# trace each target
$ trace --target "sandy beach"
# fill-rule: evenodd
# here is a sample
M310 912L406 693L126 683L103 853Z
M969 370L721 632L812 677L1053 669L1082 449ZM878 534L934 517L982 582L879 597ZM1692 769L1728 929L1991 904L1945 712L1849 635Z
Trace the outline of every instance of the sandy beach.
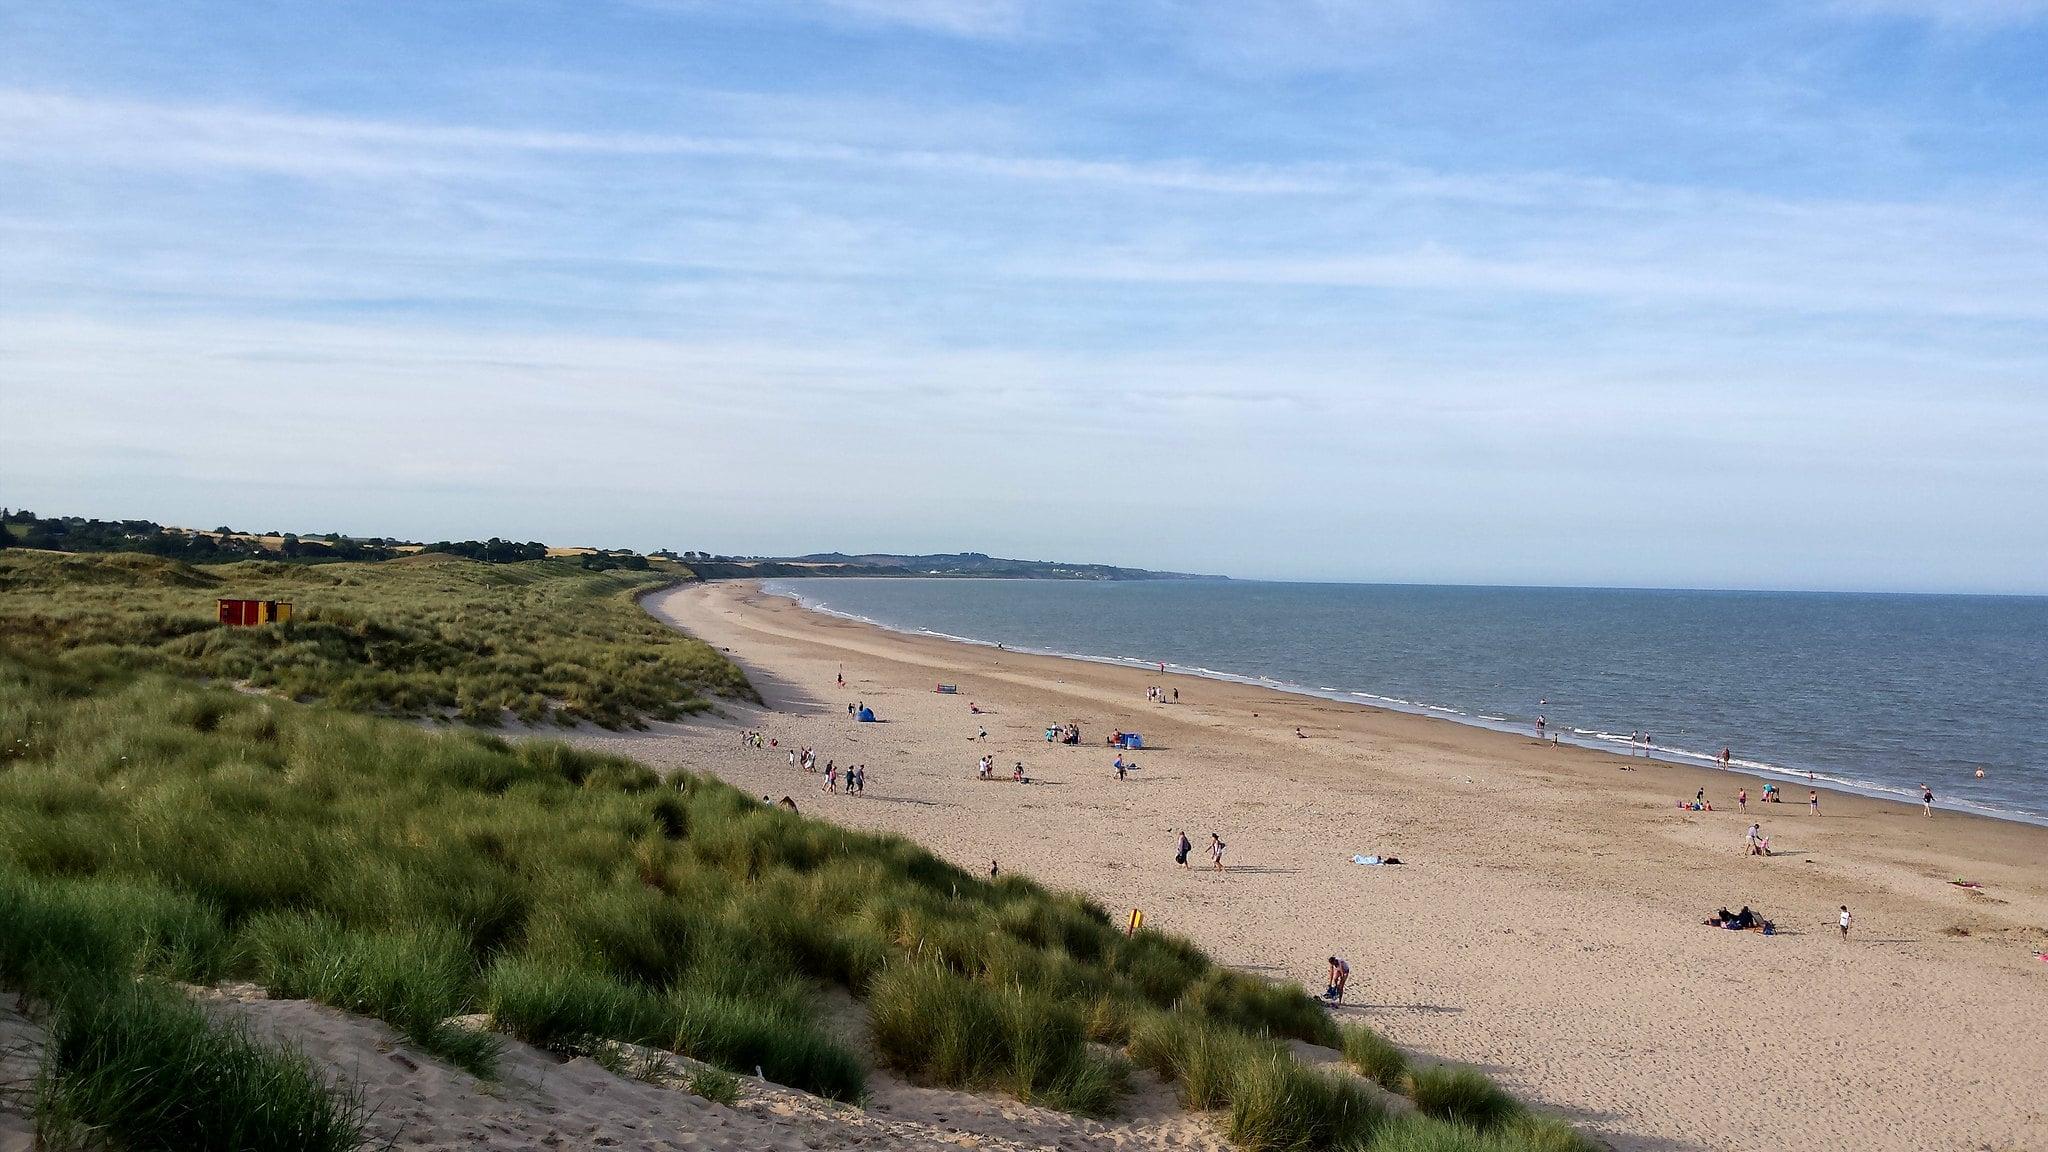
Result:
M1320 988L1325 956L1343 954L1356 969L1346 1016L1371 1024L1423 1058L1471 1062L1624 1149L2048 1149L2048 929L2048 830L1831 793L1811 817L1801 789L1779 806L1756 803L1761 782L1239 685L897 634L816 613L739 583L686 586L648 599L654 615L733 653L769 704L625 736L587 731L576 739L664 766L711 771L755 793L793 796L808 814L908 835L969 868L1001 867L1088 893L1116 912L1141 907L1149 925L1188 935L1227 963ZM868 771L867 796L826 795L820 779L788 767L787 750L801 745ZM1228 843L1227 872L1173 866L1174 828L1204 846L1212 829ZM1703 926L1717 907L1749 905L1779 925L1775 937ZM1145 733L1128 781L1117 781L1103 737L1118 727ZM976 758L987 752L1004 771L1023 761L1031 785L976 780ZM1746 856L1744 830L1760 819L1777 854ZM1080 746L1048 744L1043 729L1063 720L1082 725ZM761 729L778 747L742 750L740 728ZM1715 804L1710 814L1675 807L1701 787ZM1402 867L1356 866L1353 854L1399 856ZM883 722L857 725L846 708L867 703ZM1150 703L1150 685L1179 690L1180 703ZM1834 924L1843 903L1856 917L1846 941ZM1750 789L1750 816L1734 807L1740 786Z

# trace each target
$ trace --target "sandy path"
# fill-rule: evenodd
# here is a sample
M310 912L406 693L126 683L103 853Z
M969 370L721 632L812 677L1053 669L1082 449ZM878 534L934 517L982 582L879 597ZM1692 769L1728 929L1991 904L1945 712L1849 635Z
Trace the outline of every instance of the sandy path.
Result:
M1188 934L1231 964L1319 985L1323 957L1338 950L1355 963L1356 1014L1422 1054L1483 1064L1520 1092L1632 1149L2048 1149L2048 967L2033 955L2048 946L2048 831L1829 794L1817 819L1797 804L1753 808L1782 854L1766 860L1742 855L1744 815L1679 813L1673 800L1701 786L1727 810L1743 780L1260 689L902 636L804 611L738 583L680 588L649 600L650 611L740 657L772 706L711 723L577 738L661 765L711 770L756 793L793 794L807 813L908 834L968 867L1001 866L1089 892L1112 908L1144 907L1151 925ZM829 796L784 759L793 744L869 768L869 797ZM1172 867L1170 827L1222 832L1233 868L1222 876ZM1138 727L1151 744L1128 783L1115 781L1101 738L1114 727ZM1747 903L1780 923L1777 938L1700 926L1714 907ZM1039 783L1024 787L973 780L974 759L986 749L1006 768L1021 758ZM1047 745L1043 726L1072 718L1084 726L1082 747ZM756 726L782 742L774 751L742 752L734 728ZM1370 869L1347 862L1353 852L1400 855L1408 866ZM856 725L844 709L854 699L872 704L887 723ZM1858 917L1851 940L1838 939L1831 920L1844 902ZM1148 704L1148 682L1181 689L1181 705ZM1975 893L1946 883L1958 875L1984 883ZM960 683L959 697L933 693L939 680Z

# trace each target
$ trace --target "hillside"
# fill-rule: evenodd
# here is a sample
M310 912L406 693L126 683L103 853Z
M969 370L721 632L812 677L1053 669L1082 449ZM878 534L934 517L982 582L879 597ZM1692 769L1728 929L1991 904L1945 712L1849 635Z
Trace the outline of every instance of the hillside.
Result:
M946 577L1118 581L1163 580L1225 580L1229 577L1078 563L1008 559L973 553L908 555L877 553L857 554L830 552L778 558L688 558L687 563L704 579L762 577L842 576L853 577Z
M151 557L15 555L0 566L0 987L19 995L31 1018L0 1016L0 1029L40 1051L33 1126L47 1147L317 1149L466 1147L509 1124L541 1128L558 1105L487 1123L472 1110L528 1103L556 1060L582 1102L647 1086L732 1105L770 1100L755 1117L809 1116L803 1147L853 1137L887 1147L936 1146L953 1108L918 1133L776 1096L775 1084L824 1100L875 1103L877 1082L1001 1095L1055 1114L1125 1116L1140 1069L1240 1148L1469 1152L1586 1147L1568 1127L1529 1114L1476 1073L1405 1072L1399 1054L1362 1029L1341 1030L1303 991L1217 965L1187 941L1148 930L1122 932L1098 905L1017 876L975 876L898 837L856 832L785 810L711 779L552 743L398 721L481 663L494 675L564 686L656 669L608 706L625 722L644 699L680 712L703 696L659 697L686 684L629 599L648 574L590 573L561 560L494 566L443 556L356 566L197 569ZM298 596L310 619L233 630L206 623L203 607L225 590ZM672 634L696 691L745 682L708 647ZM1357 1074L1298 1063L1288 1043L1338 1045L1369 1076L1413 1094L1413 1108ZM201 683L245 672L275 686L263 694ZM384 1104L435 1083L395 1128ZM726 1121L693 1105L679 1122L722 1128ZM768 1146L730 1131L715 1147ZM23 1114L0 1101L0 1137Z
M408 717L458 718L487 725L506 720L631 726L646 718L670 719L704 707L717 696L752 693L738 669L702 643L657 625L638 610L633 597L689 575L679 568L591 571L578 559L491 563L432 553L381 562L301 564L256 560L198 566L153 556L117 553L71 555L11 549L0 552L0 642L63 653L62 659L200 676L294 699L317 699L351 709ZM291 620L262 628L223 629L216 624L216 597L290 600L296 606Z

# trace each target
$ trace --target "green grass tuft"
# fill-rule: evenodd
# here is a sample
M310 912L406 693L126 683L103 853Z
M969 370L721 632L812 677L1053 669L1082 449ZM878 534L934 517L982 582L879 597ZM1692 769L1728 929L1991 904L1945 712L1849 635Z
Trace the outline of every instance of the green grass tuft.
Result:
M1079 1011L1042 990L1014 984L995 988L931 961L912 961L891 966L876 979L869 993L870 1024L876 1048L886 1062L924 1083L962 1087L1001 1087L1022 1099L1089 1114L1101 1114L1112 1107L1124 1089L1128 1073L1121 1061L1096 1056L1087 1049Z
M1344 1074L1305 1067L1292 1058L1275 1052L1238 1066L1229 1104L1228 1136L1245 1152L1303 1152L1352 1144L1364 1140L1385 1117L1384 1106L1361 1082Z
M1482 1072L1468 1066L1444 1065L1411 1070L1410 1075L1410 1095L1419 1111L1429 1116L1470 1126L1484 1132L1522 1116L1525 1110L1521 1103Z
M1150 1013L1134 1023L1129 1050L1132 1060L1175 1084L1182 1104L1190 1109L1205 1110L1228 1106L1234 1094L1239 1070L1256 1062L1285 1054L1283 1045L1183 1012Z
M1361 1025L1342 1028L1342 1049L1348 1062L1367 1078L1392 1091L1401 1091L1408 1065L1405 1054L1379 1033Z
M734 1106L739 1102L741 1091L739 1078L731 1073L713 1066L705 1066L694 1070L689 1076L686 1083L688 1091L707 1100L728 1106Z
M1369 1141L1357 1146L1359 1152L1530 1152L1518 1144L1503 1141L1466 1125L1442 1120L1415 1113L1390 1118L1376 1129Z
M237 1029L209 1022L198 1009L172 991L130 985L108 994L71 1003L60 1018L48 1052L35 1118L40 1146L53 1149L111 1146L130 1152L180 1152L201 1148L235 1149L244 1152L341 1152L361 1145L360 1106L353 1096L321 1081L303 1058L258 1044Z
M494 1036L447 1023L449 1018L469 1011L479 982L463 938L448 926L422 925L386 932L351 931L318 916L270 913L249 922L239 938L255 977L273 996L310 999L389 1022L422 1049L482 1077L494 1075L499 1046Z

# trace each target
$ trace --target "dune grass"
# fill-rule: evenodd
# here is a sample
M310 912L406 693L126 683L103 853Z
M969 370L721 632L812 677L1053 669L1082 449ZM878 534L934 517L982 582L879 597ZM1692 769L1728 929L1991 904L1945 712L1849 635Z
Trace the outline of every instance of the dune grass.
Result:
M1360 1081L1343 1073L1306 1067L1285 1054L1273 1053L1246 1062L1237 1068L1229 1105L1228 1135L1234 1143L1250 1152L1301 1152L1350 1146L1370 1136L1385 1118L1385 1107Z
M1409 1063L1403 1052L1380 1034L1363 1026L1353 1025L1342 1028L1341 1047L1348 1062L1362 1075L1391 1091L1402 1091Z
M541 741L509 742L468 726L434 730L359 712L434 713L479 668L517 667L516 682L547 694L616 675L625 688L550 702L548 716L630 723L694 692L739 690L722 659L636 635L635 576L434 559L404 576L408 562L289 569L292 580L336 579L295 625L223 632L191 623L242 564L198 572L144 557L0 558L0 907L0 984L45 1004L69 1046L49 1065L41 1095L52 1134L157 1126L205 1144L229 1101L275 1100L238 1148L345 1147L356 1120L353 1101L295 1061L193 1011L168 986L236 978L385 1020L433 1057L488 1076L500 1041L449 1021L483 1011L498 1030L552 1050L618 1062L620 1042L643 1045L849 1102L866 1095L866 1068L820 1017L819 992L834 984L866 1002L879 1059L922 1083L993 1090L1081 1114L1113 1111L1133 1062L1160 1072L1191 1108L1223 1109L1234 1141L1255 1149L1359 1147L1393 1129L1371 1088L1346 1074L1304 1068L1287 1055L1286 1039L1340 1046L1373 1079L1401 1081L1450 1131L1576 1152L1570 1128L1507 1108L1454 1073L1400 1077L1399 1052L1340 1031L1306 993L1217 966L1189 942L1146 929L1127 938L1093 902L1009 875L991 883L896 837L860 833L767 807L721 783ZM152 1043L182 1094L169 1104L119 1078ZM195 683L192 674L263 682L279 694L259 696ZM348 595L379 606L374 618L327 616L351 611ZM293 596L285 585L234 590Z
M1089 1114L1110 1110L1124 1089L1126 1064L1094 1043L1120 1045L1146 1016L1168 1014L1230 1036L1326 1036L1329 1025L1305 995L1218 967L1186 942L1147 931L1128 938L1091 902L1010 876L991 884L896 838L854 832L766 807L717 781L682 774L664 782L639 764L537 741L510 742L467 729L437 731L122 670L119 661L3 655L0 664L0 885L43 894L0 907L0 976L14 986L61 988L68 957L91 952L97 970L206 982L230 976L386 1020L430 1054L487 1075L495 1042L447 1019L483 1010L507 1033L562 1052L588 1052L608 1040L648 1044L842 1100L862 1097L863 1066L817 1019L818 987L837 983L870 1003L885 1061L929 1083L996 1088L1055 1107ZM920 1038L948 1030L973 1038L955 1059L933 1060Z
M1022 984L994 985L964 977L935 962L914 959L888 966L868 992L874 1046L888 1063L925 1082L961 1086L1002 1088L1020 1099L1093 1116L1107 1112L1123 1093L1129 1070L1120 1057L1100 1055L1087 1046L1081 1010L1045 989Z
M632 597L688 575L687 569L590 572L569 559L492 565L441 554L386 561L309 566L257 560L198 568L173 560L136 554L73 555L10 549L0 553L0 645L60 652L84 664L159 669L249 685L291 699L320 699L351 710L495 724L508 715L533 724L591 722L612 728L683 715L722 695L751 696L752 690L736 667L709 646L658 624L638 609ZM223 628L216 623L216 596L293 600L292 620L253 628Z
M469 1012L479 982L465 941L447 924L425 924L382 931L351 930L318 915L271 912L252 918L239 933L247 970L275 997L310 999L389 1022L424 1050L483 1077L493 1075L500 1042L494 1036L448 1023L449 1018Z
M1483 1131L1502 1126L1522 1116L1526 1110L1521 1103L1482 1072L1469 1066L1442 1065L1412 1070L1409 1075L1409 1094L1419 1111L1428 1116L1469 1126Z
M721 1069L708 1066L692 1070L686 1081L687 1091L710 1101L728 1106L736 1105L740 1098L740 1082L734 1075Z
M303 1058L255 1042L239 1029L209 1020L178 992L150 985L108 984L91 996L77 996L59 1017L51 1041L36 1110L38 1146L48 1149L120 1148L128 1152L182 1152L203 1147L254 1151L344 1152L361 1144L361 1107L352 1094L323 1080Z

